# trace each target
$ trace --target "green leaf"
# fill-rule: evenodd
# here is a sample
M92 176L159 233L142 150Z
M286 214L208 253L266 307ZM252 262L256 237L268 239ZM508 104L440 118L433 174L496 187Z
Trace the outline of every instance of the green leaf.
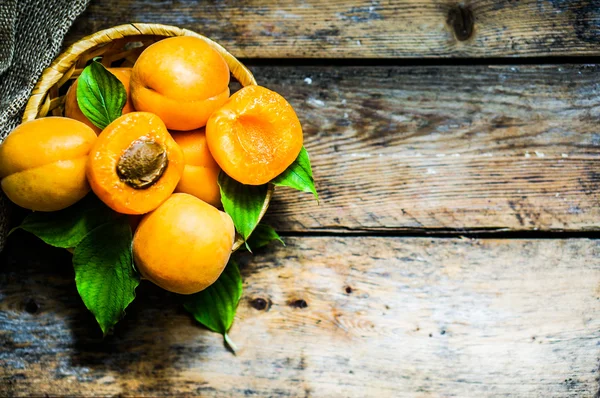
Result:
M276 186L284 186L293 188L303 192L312 193L318 201L318 195L314 185L312 170L308 153L303 146L298 156L292 164L281 174L270 182Z
M237 348L227 334L233 322L236 310L242 294L242 281L238 266L233 260L230 260L225 269L216 282L204 290L198 293L184 297L184 308L193 315L197 321L213 331L222 334L226 342L232 349L235 352Z
M114 218L117 215L94 195L90 194L75 204L63 210L52 212L35 212L31 213L26 217L21 225L13 229L11 233L15 230L22 229L33 234L51 246L63 248L73 248L91 231L98 226Z
M103 129L122 114L122 110L127 100L127 94L124 85L100 63L95 60L85 67L78 79L77 90L77 101L80 108L84 115L98 128Z
M259 217L268 192L267 184L258 186L246 185L240 183L234 180L225 173L221 172L218 178L221 194L221 199L225 212L230 215L238 232L242 236L244 240L247 240L259 222Z
M278 241L285 246L284 242L274 229L271 226L260 223L255 229L252 233L247 242L248 246L253 250L261 248L265 246L274 241Z
M94 315L104 335L123 317L125 308L135 299L135 289L139 284L139 278L133 267L132 252L132 232L125 216L117 220L105 224L95 229L86 236L75 249L73 259L77 289L85 305Z

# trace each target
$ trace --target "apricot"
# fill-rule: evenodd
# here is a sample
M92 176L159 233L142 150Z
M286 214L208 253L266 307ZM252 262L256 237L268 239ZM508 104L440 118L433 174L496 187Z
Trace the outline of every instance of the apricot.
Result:
M303 145L303 132L296 114L290 104L280 95L261 86L252 85L244 87L233 95L223 106L212 114L206 126L206 138L211 153L222 170L232 178L244 184L253 185L261 185L267 183L280 174L296 159Z
M223 105L229 96L229 88L230 72L227 64L221 55L202 39L188 36L180 36L165 39L153 44L144 50L134 65L131 77L131 95L135 109L154 113L161 118L169 129L186 131L203 127L214 110Z
M164 289L181 294L193 294L206 288L216 281L225 267L231 254L235 236L234 224L230 216L194 196L183 193L175 193L154 211L144 216L135 233L133 241L133 254L136 267L142 276Z
M96 138L94 131L83 123L72 119L61 117L46 117L21 124L10 134L0 146L0 175L2 189L11 201L22 207L37 211L57 211L72 205L84 197L90 190L85 173L85 167L89 151Z
M127 214L143 214L155 209L171 195L178 183L184 168L184 160L182 151L169 134L163 122L156 115L145 112L131 112L118 118L106 127L99 136L90 151L87 167L87 177L94 193L106 204L117 212Z
M83 122L91 128L98 134L100 133L101 129L97 127L84 115L79 106L77 100L77 89L78 79L76 79L74 83L68 89L65 100L65 108L64 113L66 117L74 119ZM127 93L128 99L122 110L122 115L134 111L133 105L129 91L129 87L131 71L131 68L108 68L108 71L117 77L123 84Z
M204 128L185 132L171 131L172 136L183 151L185 163L185 167L181 178L176 188L176 192L188 193L216 207L221 207L221 202L220 189L217 181L220 170L219 166L213 158L208 148Z

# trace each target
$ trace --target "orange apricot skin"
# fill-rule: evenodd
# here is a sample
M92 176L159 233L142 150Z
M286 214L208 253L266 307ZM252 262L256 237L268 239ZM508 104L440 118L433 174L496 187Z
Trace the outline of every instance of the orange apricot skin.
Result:
M164 124L156 115L145 112L131 112L118 118L106 127L98 137L90 152L87 165L87 177L93 191L103 202L117 212L125 214L145 214L155 209L171 195L178 183L184 168L184 161L182 151L169 134ZM141 138L145 138L153 140L164 146L167 152L168 165L164 173L156 183L145 189L134 189L121 180L117 173L117 165L123 152L135 141Z
M133 241L133 254L136 267L143 277L166 290L180 294L193 294L205 289L217 280L225 267L231 254L235 236L234 226L230 217L212 206L191 195L183 193L175 193L155 210L144 216L135 233Z
M176 192L188 193L216 207L221 207L221 200L220 189L218 183L218 176L220 172L220 168L210 153L206 140L204 129L199 129L186 132L171 131L172 136L183 151L185 162L185 167L181 178L176 188Z
M78 79L76 79L74 83L68 89L65 99L65 109L64 111L65 117L71 118L82 122L92 128L96 134L100 133L101 129L97 127L84 115L79 106L77 100L77 89ZM108 71L117 77L123 84L127 93L127 101L122 110L122 114L133 112L134 108L131 99L129 87L130 83L131 68L108 68Z
M211 115L206 127L206 137L211 154L224 172L234 179L244 184L253 185L261 185L267 183L280 174L296 159L303 145L303 132L296 114L290 104L279 94L260 86L250 85L233 94L225 104Z
M96 138L95 132L79 121L62 117L46 117L21 124L10 134L0 146L0 176L2 189L11 201L22 207L36 211L57 211L72 205L84 197L90 190L85 174L85 166L88 154Z
M203 127L214 110L218 109L229 98L229 88L230 72L227 64L220 54L202 39L189 36L181 36L164 39L153 44L144 50L134 65L131 77L131 94L134 105L137 110L155 113L161 118L169 129L186 131Z

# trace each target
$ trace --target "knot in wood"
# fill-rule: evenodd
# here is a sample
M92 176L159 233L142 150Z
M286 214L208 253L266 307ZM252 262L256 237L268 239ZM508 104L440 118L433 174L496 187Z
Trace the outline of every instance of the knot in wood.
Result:
M256 298L250 301L251 306L257 310L267 310L270 308L271 304L270 300L266 300L262 298Z
M34 299L30 298L27 302L25 306L25 311L31 314L32 314L36 313L39 309L39 306Z
M472 36L474 28L474 14L469 6L458 5L451 8L448 13L447 23L453 30L456 38L460 41L464 41L468 39Z
M293 308L300 308L302 309L308 307L308 305L306 301L302 299L300 299L296 300L290 301L288 305Z

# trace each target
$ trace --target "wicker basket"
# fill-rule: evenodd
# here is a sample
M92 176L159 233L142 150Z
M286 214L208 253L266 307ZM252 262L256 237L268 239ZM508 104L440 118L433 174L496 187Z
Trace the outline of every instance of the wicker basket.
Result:
M49 67L44 70L29 99L22 120L24 122L49 115L62 116L64 111L65 89L79 76L86 65L91 59L101 56L103 65L107 67L116 66L131 67L144 49L155 42L171 36L195 36L205 41L221 54L227 63L234 78L243 86L257 84L250 71L230 53L217 43L192 31L168 25L136 23L118 26L97 32L78 41L65 50ZM273 193L273 187L270 183L267 195L260 214L261 220L267 210ZM242 245L243 241L239 235L232 250L236 250Z

